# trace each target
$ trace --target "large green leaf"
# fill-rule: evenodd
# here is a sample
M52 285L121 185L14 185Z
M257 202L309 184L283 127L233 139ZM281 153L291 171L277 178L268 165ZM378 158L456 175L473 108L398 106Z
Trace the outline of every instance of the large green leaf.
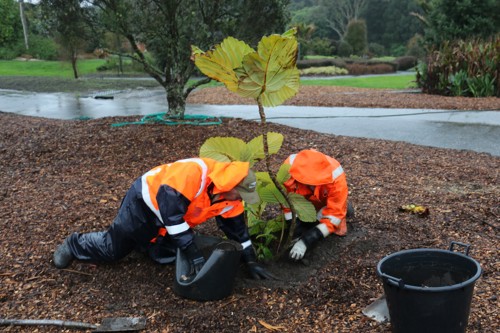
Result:
M258 186L257 190L260 198L263 201L267 203L284 204L286 203L285 199L281 193L276 187L275 185L271 183L272 184L268 184L265 186Z
M252 159L257 160L261 160L265 158L263 143L263 135L259 135L261 136L256 137L247 143L248 150L253 153ZM269 151L269 154L275 154L278 152L282 145L284 138L282 134L274 132L267 132L267 139Z
M228 37L220 44L219 44L212 50L205 52L195 46L192 46L192 58L200 71L209 77L225 84L230 91L238 91L238 79L234 70L236 68L240 67L243 59L246 54L253 52L255 52L249 45L232 37Z
M266 203L277 203L279 204L287 202L281 193L278 189L277 189L270 176L268 172L256 172L257 182L257 190L262 201Z
M294 193L289 193L288 198L293 206L300 219L305 222L315 222L317 219L317 215L316 210L313 204L302 196L298 194Z
M268 172L256 172L256 175L258 183L263 185L264 186L268 184L272 184L273 182Z
M233 137L213 137L206 140L200 148L200 156L203 157L212 158L216 160L224 162L231 161L246 161L244 157L250 155L247 153L242 153L247 150L247 144L243 140Z
M279 169L276 175L276 180L280 183L282 184L290 178L290 175L289 170L291 166L290 164L282 164Z

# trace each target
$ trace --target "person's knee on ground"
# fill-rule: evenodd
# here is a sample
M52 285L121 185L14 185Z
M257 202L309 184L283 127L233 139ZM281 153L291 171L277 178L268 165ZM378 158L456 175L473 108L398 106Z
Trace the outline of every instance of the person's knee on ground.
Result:
M118 239L112 234L113 227L107 231L103 231L86 233L74 233L68 236L56 250L53 256L54 265L58 268L67 268L75 259L88 262L101 263L118 261L130 253L135 247L133 240L126 238Z

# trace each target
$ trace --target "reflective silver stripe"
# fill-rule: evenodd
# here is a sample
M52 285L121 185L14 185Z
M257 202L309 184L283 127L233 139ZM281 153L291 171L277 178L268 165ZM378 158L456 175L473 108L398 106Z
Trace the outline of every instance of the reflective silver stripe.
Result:
M249 241L246 241L242 243L241 244L243 248L244 249L252 245L251 240L247 240Z
M289 157L289 161L290 165L292 165L297 155L298 154L291 154Z
M178 225L166 226L167 231L169 235L173 235L181 233L191 228L190 227L186 222L184 222Z
M194 162L198 164L202 169L202 174L200 187L196 195L195 194L195 198L199 196L201 194L205 187L207 179L208 168L204 161L202 159L198 158L191 158L189 159L185 159L177 161L178 162L183 162L181 163L188 162Z
M318 212L317 217L318 220L325 219L329 219L331 224L336 225L334 226L339 226L342 220L334 216L327 215L323 215L323 209L326 207L324 207Z
M227 206L218 214L221 215L222 215L227 212L234 208L234 206Z
M141 190L143 199L146 204L154 213L163 224L163 221L160 213L158 209L156 209L154 205L150 196L149 187L147 183L147 177L154 175L160 172L160 168L155 169L151 170L142 176L141 180L142 188Z
M330 235L330 232L327 225L322 223L320 223L315 227L320 230L322 234L325 238Z
M332 173L332 177L334 180L340 176L340 175L344 173L344 171L342 167L343 166L340 166L336 168Z

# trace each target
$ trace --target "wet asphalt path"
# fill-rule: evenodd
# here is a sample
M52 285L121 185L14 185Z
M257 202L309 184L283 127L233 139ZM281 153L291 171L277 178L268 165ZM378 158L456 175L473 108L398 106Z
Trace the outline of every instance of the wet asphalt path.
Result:
M489 153L495 156L500 156L500 111L461 111L406 109L375 109L353 108L300 107L290 106L282 106L265 110L268 121L303 129L307 129L330 134L408 142L419 145L445 148L470 150ZM217 116L230 116L258 120L258 111L256 106L192 106L188 109L187 114L201 114Z
M488 153L500 157L500 110L482 111L463 111L404 109L378 109L281 106L274 108L269 108L265 110L268 121L298 128L311 130L330 134L408 142L419 145L455 149L462 149ZM60 93L33 93L8 90L0 90L0 111L16 113L24 115L59 119L92 118L116 116L148 115L166 111L164 90L124 92L113 92L113 99L96 99L92 96L78 96ZM186 114L198 114L210 116L231 117L255 120L259 120L257 106L223 105L187 105Z

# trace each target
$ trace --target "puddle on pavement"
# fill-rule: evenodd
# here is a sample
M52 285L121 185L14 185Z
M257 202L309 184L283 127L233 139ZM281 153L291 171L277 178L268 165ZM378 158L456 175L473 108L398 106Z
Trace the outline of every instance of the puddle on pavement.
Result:
M0 90L0 110L23 115L60 119L96 118L114 116L145 115L155 113L165 112L167 108L167 104L164 90L124 91L111 91L85 95L79 95L67 93L37 93L7 90ZM112 99L97 99L96 96L112 96Z

